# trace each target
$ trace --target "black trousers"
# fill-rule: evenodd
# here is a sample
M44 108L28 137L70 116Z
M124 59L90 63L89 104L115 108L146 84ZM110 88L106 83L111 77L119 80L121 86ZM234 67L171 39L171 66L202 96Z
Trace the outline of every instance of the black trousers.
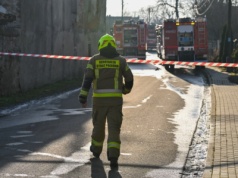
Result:
M94 104L93 109L92 117L93 119L93 124L92 139L92 143L91 147L93 151L99 154L101 154L103 148L103 144L105 137L105 127L107 121L108 130L107 147L107 151L108 161L112 158L118 158L120 155L120 143L121 145L120 134L123 117L122 110L122 105L112 106L95 106Z

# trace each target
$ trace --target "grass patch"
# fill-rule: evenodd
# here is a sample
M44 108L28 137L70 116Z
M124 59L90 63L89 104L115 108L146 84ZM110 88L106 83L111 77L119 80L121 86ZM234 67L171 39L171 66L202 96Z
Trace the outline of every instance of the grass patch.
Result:
M229 75L228 80L229 78L229 81L233 83L238 84L238 75Z
M238 84L238 69L237 68L233 68L221 67L221 72L227 72L228 74L228 80L233 83Z
M238 72L237 68L236 68L230 67L232 68L226 68L226 73L227 71L229 76L228 77L229 81L233 83L238 84Z
M23 92L15 94L8 96L1 96L0 103L0 109L17 105L23 103L33 100L40 99L40 98L49 96L57 94L74 89L81 87L82 79L74 79L72 80L65 80L61 81L51 84L43 86L38 88L32 89L26 92Z

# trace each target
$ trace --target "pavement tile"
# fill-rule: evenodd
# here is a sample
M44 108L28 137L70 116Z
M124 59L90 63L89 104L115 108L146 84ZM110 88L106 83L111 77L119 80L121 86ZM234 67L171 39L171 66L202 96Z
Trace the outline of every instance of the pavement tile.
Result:
M209 77L211 84L212 98L211 121L210 123L211 127L209 144L208 149L208 156L205 170L202 178L238 178L238 115L238 85L229 82L228 78L228 74L225 72L221 72L221 68L211 67L206 68L206 72Z

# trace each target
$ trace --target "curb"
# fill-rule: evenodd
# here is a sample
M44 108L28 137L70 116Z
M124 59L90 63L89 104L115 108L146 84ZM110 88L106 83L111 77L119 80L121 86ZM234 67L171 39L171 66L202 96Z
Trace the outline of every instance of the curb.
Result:
M207 80L209 85L211 88L211 96L212 100L211 103L211 108L210 127L210 131L208 145L208 149L207 153L206 164L205 169L203 174L203 178L211 178L212 176L212 171L214 155L214 149L215 143L214 145L215 133L215 122L216 118L215 113L216 99L214 89L212 83L213 85L213 80L210 73L209 73L208 69L207 69L203 71L203 73Z

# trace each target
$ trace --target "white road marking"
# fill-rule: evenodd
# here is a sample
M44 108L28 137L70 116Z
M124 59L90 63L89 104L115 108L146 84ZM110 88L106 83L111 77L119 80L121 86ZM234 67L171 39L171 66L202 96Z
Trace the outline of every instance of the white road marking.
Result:
M85 165L89 161L91 153L89 147L90 149L91 142L90 142L87 144L78 151L73 153L72 154L70 157L66 157L54 154L39 152L33 152L29 154L35 156L33 155L47 156L55 158L64 160L64 163L61 164L53 170L50 174L51 175L41 176L42 177L53 177L55 178L60 175L69 173L71 171L78 167ZM27 152L31 152L28 150L19 150L17 151Z
M15 146L25 144L21 142L14 142L16 143L11 143L5 144L8 146Z
M12 138L18 138L27 137L31 137L35 135L30 134L32 135L22 135L10 136Z
M145 103L153 96L151 95L149 96L143 100L142 99L142 103Z
M123 106L123 109L128 109L141 107L143 105L139 104L135 106ZM141 101L141 103L145 103L153 96L151 95L147 97Z
M133 154L129 153L121 153L121 155L126 156L131 156Z
M82 166L88 162L89 162L90 156L91 153L89 149L91 144L91 142L88 143L88 144L83 147L81 147L80 151L74 153L69 157L65 158L65 162L67 160L71 161L71 162L67 162L63 163L60 165L55 169L51 172L51 175L59 175L66 174L71 171L78 167ZM72 161L76 161L74 165L73 163L72 165Z
M137 108L143 106L139 104L140 105L132 106L123 106L123 110L124 109Z
M33 132L31 131L17 131L17 133L22 134L29 134Z
M24 152L32 152L32 151L24 149L17 149L17 151Z

